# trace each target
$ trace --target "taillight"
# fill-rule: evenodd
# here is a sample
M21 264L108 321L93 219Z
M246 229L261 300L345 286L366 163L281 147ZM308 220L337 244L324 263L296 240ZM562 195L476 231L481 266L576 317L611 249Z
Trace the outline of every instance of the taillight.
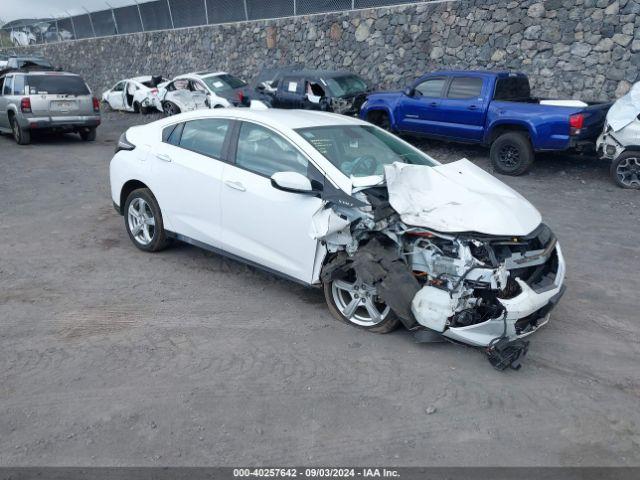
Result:
M569 120L570 130L570 135L579 135L584 125L584 114L575 114L570 116Z
M158 94L158 90L159 89L155 88L150 90L151 94L156 95Z
M98 99L99 98L93 97L93 109L95 113L100 112L100 103Z
M24 113L32 113L30 98L26 97L21 99L21 111Z
M237 97L241 105L242 104L244 103L244 95L242 91L238 91L240 92L237 92Z

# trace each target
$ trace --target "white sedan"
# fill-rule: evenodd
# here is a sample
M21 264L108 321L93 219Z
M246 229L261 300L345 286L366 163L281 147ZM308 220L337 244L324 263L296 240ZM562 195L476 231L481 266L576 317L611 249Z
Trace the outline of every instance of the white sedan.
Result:
M121 136L110 166L111 193L115 209L124 216L125 227L134 245L145 252L162 250L172 238L223 254L309 286L322 286L330 312L341 321L375 332L386 333L403 324L421 339L442 337L485 348L495 368L517 367L529 344L522 339L549 321L549 313L563 293L565 265L558 242L535 208L516 192L465 159L444 166L397 137L363 121L329 113L288 110L221 109L189 112L130 129Z
M141 76L119 81L110 89L106 90L102 95L102 101L108 104L111 109L139 113L146 113L154 109L162 112L163 108L161 100L159 96L159 85L167 80L160 76Z

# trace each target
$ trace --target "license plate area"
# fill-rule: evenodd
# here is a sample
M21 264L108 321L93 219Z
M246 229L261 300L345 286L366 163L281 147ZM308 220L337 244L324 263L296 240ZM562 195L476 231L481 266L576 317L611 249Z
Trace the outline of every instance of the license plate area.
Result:
M58 112L66 112L77 109L77 102L72 100L54 100L56 101L51 101L50 106L50 110Z

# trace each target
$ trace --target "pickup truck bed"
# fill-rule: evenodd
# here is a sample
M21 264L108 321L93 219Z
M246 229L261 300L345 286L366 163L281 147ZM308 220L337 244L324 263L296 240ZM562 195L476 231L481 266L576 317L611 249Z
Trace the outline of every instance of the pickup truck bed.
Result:
M518 175L527 171L534 160L535 152L550 151L564 151L572 149L592 149L604 123L610 103L588 103L586 107L549 105L541 104L539 99L531 98L529 82L525 75L505 72L453 71L428 74L420 78L404 91L370 94L360 110L360 117L395 132L414 135L419 135L451 141L482 144L491 147L491 159L496 172L511 175Z

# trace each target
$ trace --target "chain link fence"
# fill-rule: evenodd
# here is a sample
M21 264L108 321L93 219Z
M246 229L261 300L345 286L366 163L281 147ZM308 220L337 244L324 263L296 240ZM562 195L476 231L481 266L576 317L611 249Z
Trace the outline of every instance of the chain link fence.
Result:
M98 11L40 19L18 20L6 23L0 30L0 47L14 47L98 37L103 37L123 34L252 20L267 19L327 12L346 11L363 8L386 6L407 3L416 3L421 0L166 0L134 1L134 4L113 8L106 2L109 8Z

